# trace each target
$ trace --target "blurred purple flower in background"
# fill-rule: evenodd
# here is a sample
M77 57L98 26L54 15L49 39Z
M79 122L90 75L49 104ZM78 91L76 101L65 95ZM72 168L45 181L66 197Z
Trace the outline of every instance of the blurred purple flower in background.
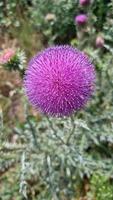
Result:
M97 36L96 41L96 47L98 48L102 48L104 45L104 38L101 36Z
M88 19L87 15L85 14L79 14L81 15L77 15L75 18L75 21L77 25L85 25L87 23Z
M85 106L85 105L92 93L94 88L95 72L94 67L91 63L87 56L79 50L67 45L57 46L45 49L45 50L33 57L29 63L28 68L26 71L24 79L24 85L26 93L31 103L38 109L42 112L49 115L58 117L67 116Z
M90 4L90 0L79 0L80 5L85 6Z

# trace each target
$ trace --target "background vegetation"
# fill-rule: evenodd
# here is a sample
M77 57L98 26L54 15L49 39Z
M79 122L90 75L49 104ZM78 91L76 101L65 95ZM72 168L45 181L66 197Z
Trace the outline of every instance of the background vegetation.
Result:
M78 0L0 0L0 52L8 48L23 49L26 55L26 65L23 61L23 68L19 68L18 55L15 59L16 63L16 68L11 64L7 66L0 66L0 128L1 132L0 137L0 200L76 200L113 200L113 0L91 0L87 6L82 6ZM69 44L80 49L89 55L96 68L96 89L90 102L85 109L69 118L60 119L48 118L35 111L28 103L24 94L22 83L22 78L23 72L27 65L27 61L37 52L53 44ZM88 20L86 24L80 26L76 24L74 17L82 13L87 14ZM21 59L25 61L25 56L19 54Z

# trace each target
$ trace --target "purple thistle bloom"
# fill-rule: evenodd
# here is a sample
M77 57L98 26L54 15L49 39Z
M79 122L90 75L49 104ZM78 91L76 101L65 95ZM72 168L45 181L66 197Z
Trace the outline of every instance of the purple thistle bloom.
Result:
M33 57L29 63L28 68L26 71L24 79L24 86L28 97L31 103L38 109L42 112L49 115L54 116L60 117L65 116L69 116L69 115L85 106L86 103L91 95L94 88L95 72L94 67L91 63L86 55L77 49L74 48L67 45L62 46L57 46L45 49L45 50Z
M79 14L81 15L77 15L75 18L75 22L78 24L76 25L85 25L87 23L88 19L87 15L85 14Z
M90 4L90 0L79 0L80 5L85 6Z

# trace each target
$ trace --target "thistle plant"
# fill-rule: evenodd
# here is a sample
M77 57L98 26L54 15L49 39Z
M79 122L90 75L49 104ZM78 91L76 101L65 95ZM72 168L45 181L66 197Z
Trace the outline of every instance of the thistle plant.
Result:
M50 194L50 199L58 200L66 198L67 199L71 199L75 192L75 187L72 183L77 181L77 177L83 178L85 173L90 177L90 173L88 172L87 165L91 165L90 158L87 158L85 154L83 155L84 150L82 144L83 137L85 137L92 141L93 139L92 137L86 136L81 135L78 130L78 119L75 120L75 114L77 118L77 112L84 107L91 96L94 89L95 75L95 71L93 65L87 56L82 52L69 46L61 46L50 47L43 51L32 58L25 73L24 80L24 87L29 100L37 110L41 111L45 116L43 119L43 125L40 126L41 123L35 127L34 127L28 115L27 120L29 125L32 133L32 137L31 141L34 141L36 155L35 159L39 161L36 165L37 165L37 172L40 177L41 181L49 192ZM43 129L42 133L38 134L40 129ZM86 125L82 125L86 129L88 129ZM84 165L86 165L86 169L84 169Z
M2 50L0 53L0 65L1 65L6 69L10 71L15 70L19 71L22 76L24 72L24 66L26 62L26 57L24 51L23 51L19 49L16 50L12 48L7 48L9 49Z

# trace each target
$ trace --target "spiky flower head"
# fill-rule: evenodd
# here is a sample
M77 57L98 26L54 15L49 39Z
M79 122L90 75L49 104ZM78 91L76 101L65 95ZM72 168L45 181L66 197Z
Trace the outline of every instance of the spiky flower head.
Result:
M90 4L90 0L79 0L80 5L85 6Z
M1 50L0 57L0 64L6 69L11 70L9 71L13 70L17 70L21 72L24 71L24 65L26 61L25 53L19 49L14 49L8 48L10 49L6 49L2 51Z
M10 61L15 54L15 53L14 49L9 48L7 49L6 49L2 51L1 50L0 57L0 63L1 65L6 63Z
M75 21L77 25L85 25L87 23L88 19L87 15L85 14L79 14L81 15L77 15L75 18Z
M28 69L26 71L24 79L24 85L26 93L31 103L38 109L42 112L49 115L54 116L60 117L65 116L69 116L69 115L85 106L86 103L91 95L94 88L95 73L94 68L87 56L79 50L67 45L56 46L48 48L43 51L32 58L28 65Z

